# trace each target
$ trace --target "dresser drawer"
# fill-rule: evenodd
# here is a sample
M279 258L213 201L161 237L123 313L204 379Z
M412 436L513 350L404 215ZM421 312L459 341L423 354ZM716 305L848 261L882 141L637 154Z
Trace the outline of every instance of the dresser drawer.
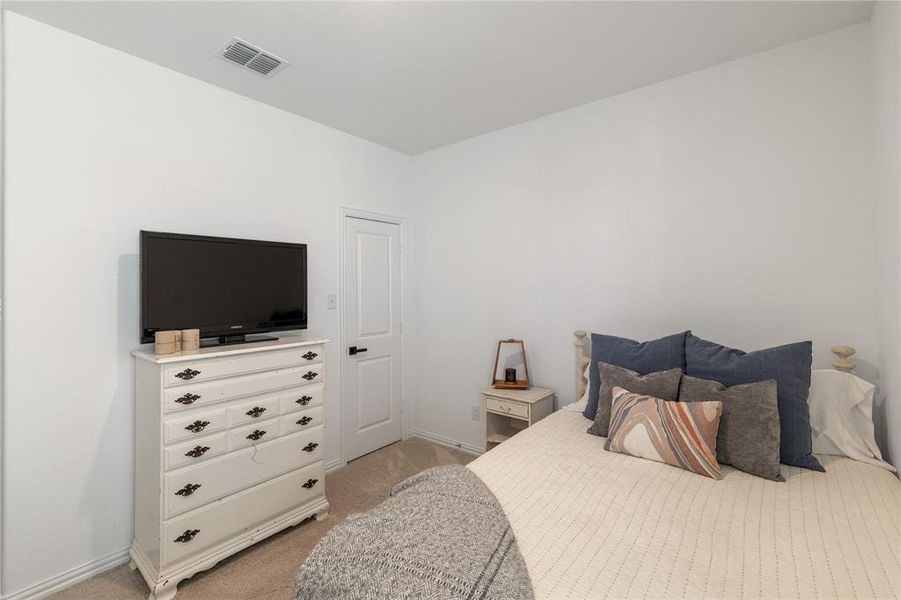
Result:
M179 441L203 436L223 430L227 427L227 412L225 408L215 409L216 410L196 411L190 416L166 419L164 427L164 441L166 445Z
M228 452L227 433L222 433L217 435L203 438L174 446L165 450L165 469L168 470L203 461Z
M323 464L321 461L306 467L218 501L163 523L163 559L165 564L170 565L187 556L201 551L278 517L292 509L323 495L324 491L324 479Z
M280 420L281 425L280 430L283 435L297 431L310 429L323 424L323 408L321 406L310 409L283 416Z
M245 402L243 401L237 402L228 408L229 420L229 426L232 427L244 424L265 420L279 415L281 393L274 393L256 397Z
M169 412L222 400L263 393L284 388L293 387L322 379L321 365L312 365L236 377L226 378L208 382L181 386L166 389L163 394L165 412Z
M516 402L512 402L500 399L490 397L486 397L486 411L513 416L525 419L529 419L529 409L528 405Z
M323 453L323 428L319 427L285 436L228 454L195 466L165 474L164 495L165 517L173 516L290 471L321 460Z
M323 350L321 346L310 346L277 351L246 354L232 357L203 359L199 356L197 360L181 362L163 367L164 386L174 386L249 373L298 366L322 361Z
M309 386L283 391L281 397L281 411L283 414L320 405L324 402L324 389L321 384L316 386Z
M280 422L279 417L257 422L228 431L228 446L231 451L267 442L273 440L281 435Z

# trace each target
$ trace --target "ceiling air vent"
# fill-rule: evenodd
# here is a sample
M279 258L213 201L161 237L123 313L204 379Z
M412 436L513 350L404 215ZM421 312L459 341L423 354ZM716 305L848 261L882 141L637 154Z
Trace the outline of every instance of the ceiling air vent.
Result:
M290 64L289 62L267 51L261 49L238 38L233 38L220 49L217 56L237 64L256 73L265 77L270 77Z

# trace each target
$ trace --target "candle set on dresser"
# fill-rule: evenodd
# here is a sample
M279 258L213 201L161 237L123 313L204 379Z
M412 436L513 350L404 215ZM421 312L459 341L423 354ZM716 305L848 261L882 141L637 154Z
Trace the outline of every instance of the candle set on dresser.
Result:
M169 354L177 352L189 352L199 350L200 344L199 329L186 329L182 330L176 330L158 331L154 333L155 351L156 354Z

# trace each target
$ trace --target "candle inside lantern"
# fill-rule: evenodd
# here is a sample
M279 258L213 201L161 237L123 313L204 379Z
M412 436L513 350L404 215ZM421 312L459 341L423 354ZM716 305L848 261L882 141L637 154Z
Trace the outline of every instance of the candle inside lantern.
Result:
M505 383L516 383L517 381L516 368L505 368Z

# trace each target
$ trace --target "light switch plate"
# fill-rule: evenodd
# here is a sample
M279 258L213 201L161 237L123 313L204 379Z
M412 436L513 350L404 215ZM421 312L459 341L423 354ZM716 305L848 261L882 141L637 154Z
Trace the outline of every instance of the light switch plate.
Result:
M481 410L479 405L472 405L471 410L471 416L472 420L477 421L481 420L480 419L480 414Z
M328 294L327 299L327 309L331 310L336 309L337 305L337 298L336 294Z

